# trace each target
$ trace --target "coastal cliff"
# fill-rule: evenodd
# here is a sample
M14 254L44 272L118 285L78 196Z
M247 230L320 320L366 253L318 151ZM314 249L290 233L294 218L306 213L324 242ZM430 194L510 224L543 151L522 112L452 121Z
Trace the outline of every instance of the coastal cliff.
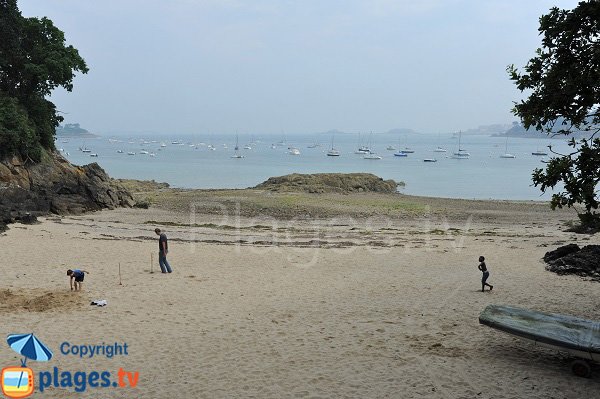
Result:
M57 153L46 153L40 163L24 162L18 155L0 161L0 230L4 230L9 222L34 220L35 216L52 213L57 214L80 214L87 211L93 211L106 208L111 209L118 207L130 207L135 203L129 191L116 181L110 178L102 168L96 163L83 166L76 166L72 164Z

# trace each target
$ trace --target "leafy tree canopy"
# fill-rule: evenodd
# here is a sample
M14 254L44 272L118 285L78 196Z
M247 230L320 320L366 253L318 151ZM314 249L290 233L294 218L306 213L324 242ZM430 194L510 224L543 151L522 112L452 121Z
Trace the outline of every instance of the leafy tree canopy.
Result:
M553 156L547 163L545 169L536 169L533 173L533 183L543 191L560 186L560 191L552 195L551 208L575 207L584 227L600 228L599 198L598 187L600 180L600 140L597 136L600 128L600 0L581 1L573 10L564 10L554 7L548 14L541 17L539 31L542 38L542 47L537 49L535 57L530 59L521 72L512 65L507 68L510 76L520 91L529 94L526 99L516 103L513 111L521 120L526 129L532 127L548 134L562 134L568 136L577 130L589 133L576 141L573 137L568 143L572 150L569 154L559 154L551 149ZM583 206L583 211L577 208L578 203Z
M57 112L54 104L46 99L56 87L62 87L68 91L73 90L73 81L76 72L87 73L88 69L83 59L75 48L65 44L64 33L47 18L26 18L21 15L16 0L0 0L0 157L17 154L36 161L40 159L42 148L53 150L55 129L63 119Z

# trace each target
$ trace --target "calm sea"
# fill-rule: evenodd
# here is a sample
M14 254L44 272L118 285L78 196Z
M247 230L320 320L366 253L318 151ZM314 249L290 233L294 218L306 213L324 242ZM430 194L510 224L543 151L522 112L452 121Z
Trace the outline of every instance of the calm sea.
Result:
M239 151L245 158L233 159L236 135L190 136L165 135L161 136L102 137L92 139L58 138L56 144L70 161L81 165L96 161L114 178L150 179L167 182L176 187L189 188L244 188L254 186L270 177L294 173L349 172L369 172L384 178L405 182L406 186L399 191L408 194L441 197L479 199L538 200L549 198L550 194L541 195L538 189L530 185L533 168L544 167L543 161L549 157L532 156L532 151L547 150L548 140L510 138L507 143L504 138L484 136L462 136L462 148L470 153L470 159L452 159L450 155L458 149L458 138L451 135L417 135L401 136L384 134L358 136L354 134L338 134L333 137L333 146L341 153L339 157L325 156L332 143L331 135L258 136L239 135ZM368 160L354 153L360 144L366 144L370 140L373 151L382 156L382 160ZM553 150L567 150L566 141L552 140ZM394 153L407 147L415 151L406 157L395 157ZM90 157L90 153L80 152L79 147L88 148L99 157ZM514 159L499 158L506 152L516 155ZM290 155L289 147L298 148L300 155ZM447 149L446 153L433 152L438 146ZM423 162L427 158L436 158L437 162ZM391 145L397 150L387 150ZM319 147L308 148L316 143Z

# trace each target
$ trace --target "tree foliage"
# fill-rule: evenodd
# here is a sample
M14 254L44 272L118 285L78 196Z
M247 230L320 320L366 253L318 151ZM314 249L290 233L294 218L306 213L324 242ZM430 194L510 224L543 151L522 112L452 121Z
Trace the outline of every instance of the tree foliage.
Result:
M29 157L39 159L40 155L38 152L40 150L39 141L39 137L33 124L30 120L27 112L23 106L21 106L16 98L12 98L1 92L0 93L0 156L23 153L27 154Z
M68 91L73 90L73 81L76 72L87 73L88 69L83 59L74 47L65 45L64 33L47 18L26 18L21 15L16 0L0 0L0 157L16 154L39 161L42 148L54 150L54 136L56 127L64 119L58 113L54 104L46 99L56 87L62 87Z
M552 195L551 208L573 207L577 210L582 224L588 227L600 228L599 197L598 188L600 181L600 140L597 136L600 128L600 0L581 1L572 11L552 7L547 15L541 16L539 31L542 38L542 46L528 62L521 72L512 65L508 67L510 77L520 91L529 94L526 99L516 103L513 111L521 120L526 129L533 128L547 134L568 136L577 131L586 132L583 138L570 140L569 145L572 149L568 154L561 154L551 149L553 156L547 163L545 169L536 169L533 173L533 184L544 192L550 188L559 188L558 192ZM581 203L583 210L576 208Z

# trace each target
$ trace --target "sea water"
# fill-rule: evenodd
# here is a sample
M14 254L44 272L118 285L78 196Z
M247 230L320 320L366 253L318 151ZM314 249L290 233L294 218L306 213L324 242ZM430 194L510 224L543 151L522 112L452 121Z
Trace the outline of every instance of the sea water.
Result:
M458 137L454 135L436 135L412 134L408 136L385 134L359 136L355 134L274 136L270 135L239 135L239 152L244 158L233 158L236 135L192 136L166 134L162 135L101 137L92 139L57 137L56 145L70 162L81 165L96 161L113 177L161 181L182 188L245 188L254 186L270 177L294 173L368 172L384 178L405 182L405 187L398 189L405 194L454 198L479 199L536 200L549 198L551 193L542 194L539 189L532 186L532 173L535 168L543 168L548 158L530 154L538 149L548 152L547 145L551 142L553 150L565 152L568 148L565 140L508 138L484 136L462 136L461 148L470 153L470 159L452 159L452 153L458 151ZM382 160L368 160L355 152L359 146L370 141L370 148L380 156ZM406 157L397 157L393 154L406 147L415 151ZM333 145L341 154L338 158L325 155ZM514 159L499 158L506 152L516 155ZM298 148L300 155L290 155L290 147ZM446 153L433 152L438 146L447 149ZM427 158L434 158L438 162L423 162ZM81 152L85 146L91 153ZM387 150L391 145L397 150ZM308 148L316 143L320 146ZM150 154L139 154L146 150ZM244 149L248 144L252 149Z

